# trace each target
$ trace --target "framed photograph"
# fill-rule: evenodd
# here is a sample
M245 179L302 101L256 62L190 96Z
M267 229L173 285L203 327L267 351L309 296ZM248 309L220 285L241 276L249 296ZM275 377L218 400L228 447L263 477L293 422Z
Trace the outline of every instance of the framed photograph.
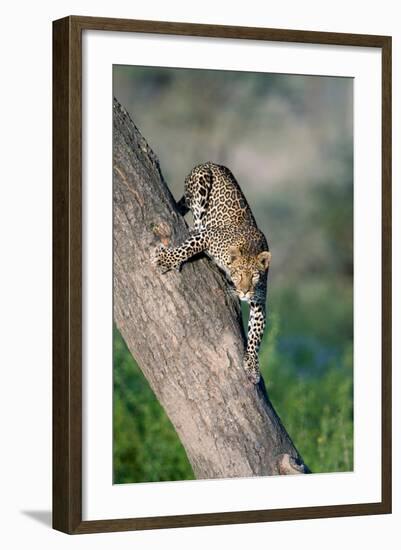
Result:
M96 18L73 16L53 22L53 300L53 527L69 534L391 513L391 37L382 36Z

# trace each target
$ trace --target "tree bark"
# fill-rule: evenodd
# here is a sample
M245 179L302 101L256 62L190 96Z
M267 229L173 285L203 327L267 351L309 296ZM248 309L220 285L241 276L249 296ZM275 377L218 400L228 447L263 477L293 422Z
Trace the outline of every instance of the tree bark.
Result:
M175 246L188 237L188 226L176 208L176 204L163 178L157 158L124 109L114 100L114 319L127 345L175 428L197 478L222 478L304 473L309 471L292 442L268 398L263 380L256 386L249 382L242 366L245 340L238 300L228 290L224 277L208 258L200 257L183 265L181 272L172 271L162 275L151 263L151 252L158 243Z

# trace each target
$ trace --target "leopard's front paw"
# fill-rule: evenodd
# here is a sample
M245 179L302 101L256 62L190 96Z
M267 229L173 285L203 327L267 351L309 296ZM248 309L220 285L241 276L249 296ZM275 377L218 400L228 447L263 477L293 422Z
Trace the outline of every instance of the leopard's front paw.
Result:
M259 361L257 356L246 353L244 357L243 365L248 378L255 385L259 383L260 379Z
M168 271L170 268L168 258L168 250L163 244L159 244L152 252L151 256L151 260L152 264L160 268L162 272Z
M173 256L172 250L166 247L162 244L159 244L153 251L151 255L151 261L153 264L161 269L162 273L165 273L171 269L177 268L177 266Z

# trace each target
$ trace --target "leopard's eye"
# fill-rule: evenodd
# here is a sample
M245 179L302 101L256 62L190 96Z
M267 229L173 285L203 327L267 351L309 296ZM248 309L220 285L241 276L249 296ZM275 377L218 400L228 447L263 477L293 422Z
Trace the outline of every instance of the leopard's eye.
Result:
M256 283L259 279L259 274L257 273L255 273L252 278L253 283Z

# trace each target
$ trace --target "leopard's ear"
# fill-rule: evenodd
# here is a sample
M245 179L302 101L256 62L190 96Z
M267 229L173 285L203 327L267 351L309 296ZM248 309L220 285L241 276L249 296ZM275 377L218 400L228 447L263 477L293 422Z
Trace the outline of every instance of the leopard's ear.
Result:
M229 264L230 264L241 256L241 251L239 247L235 245L231 246L230 246L228 250L230 258L229 260Z
M259 269L264 271L268 268L271 261L271 253L268 251L264 251L260 253L259 253L257 257Z

